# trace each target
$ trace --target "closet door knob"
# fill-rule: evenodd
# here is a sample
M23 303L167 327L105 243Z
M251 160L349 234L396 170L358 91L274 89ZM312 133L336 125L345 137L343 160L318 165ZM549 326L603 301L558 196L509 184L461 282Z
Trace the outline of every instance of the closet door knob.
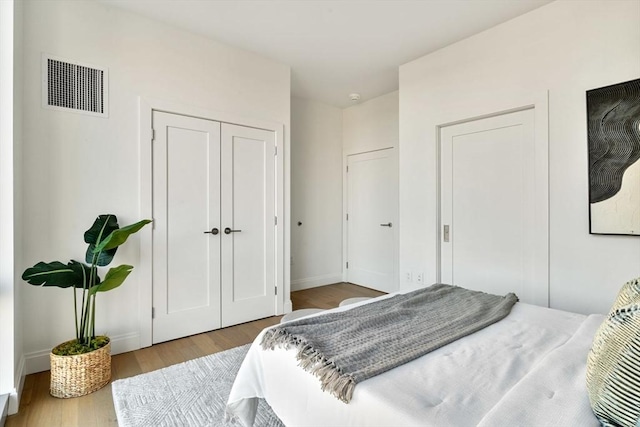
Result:
M219 234L219 232L218 228L213 228L209 231L205 231L204 234L211 234L215 235Z
M227 234L238 232L240 232L243 230L233 230L228 227L227 226L224 230L224 233Z

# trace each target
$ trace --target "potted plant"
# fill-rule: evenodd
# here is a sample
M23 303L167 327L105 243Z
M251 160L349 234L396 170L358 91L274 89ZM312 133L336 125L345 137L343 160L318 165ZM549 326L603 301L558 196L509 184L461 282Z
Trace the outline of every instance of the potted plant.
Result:
M73 299L75 319L76 338L54 347L50 355L51 365L51 381L50 392L52 396L64 398L81 396L99 389L109 382L111 375L110 339L105 336L96 336L95 330L96 300L98 293L112 290L120 286L134 268L130 265L122 265L108 269L103 281L99 274L99 267L107 266L113 259L118 247L125 242L130 235L138 231L152 220L145 220L120 228L114 214L104 214L98 216L89 230L84 233L84 241L89 244L86 253L85 260L87 264L72 260L66 264L56 261L48 263L40 262L24 271L22 278L30 284L40 286L54 286L62 288L73 288Z

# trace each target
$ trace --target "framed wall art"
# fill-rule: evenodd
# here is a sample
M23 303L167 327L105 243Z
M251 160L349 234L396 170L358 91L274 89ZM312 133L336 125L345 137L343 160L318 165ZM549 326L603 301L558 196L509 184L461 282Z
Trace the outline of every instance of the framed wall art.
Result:
M588 129L590 234L640 235L640 79L586 91Z

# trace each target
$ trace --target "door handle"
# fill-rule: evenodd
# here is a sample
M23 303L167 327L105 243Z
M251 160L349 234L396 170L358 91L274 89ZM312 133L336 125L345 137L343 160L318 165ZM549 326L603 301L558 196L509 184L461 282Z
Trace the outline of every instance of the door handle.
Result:
M224 230L224 233L227 234L238 232L240 232L243 230L233 230L228 227L227 226Z
M390 227L390 228L392 227L392 223L391 222L384 224L380 224L380 226L386 227Z
M205 231L204 234L211 234L215 235L219 234L219 232L218 228L213 228L209 231Z

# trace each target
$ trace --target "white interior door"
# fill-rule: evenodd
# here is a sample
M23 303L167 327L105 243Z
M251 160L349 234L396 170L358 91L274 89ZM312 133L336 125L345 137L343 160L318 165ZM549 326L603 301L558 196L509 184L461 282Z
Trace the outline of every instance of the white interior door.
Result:
M544 218L537 218L537 203L545 203L546 191L541 191L540 186L546 186L546 177L542 176L544 169L539 167L540 153L536 152L534 129L534 109L521 111L441 128L441 222L440 226L441 282L497 294L516 292L521 301L546 305L548 300L548 283L540 272L546 268L544 261L536 251L548 241L548 232Z
M398 289L396 265L397 206L398 202L397 189L397 162L394 149L386 149L372 152L349 155L347 161L347 258L346 281L385 292L392 292Z
M222 124L222 219L221 223L223 252L222 265L222 327L274 315L276 308L275 252L276 248L275 187L275 136L274 132L228 124Z
M156 343L215 329L220 327L220 278L221 234L214 231L220 227L220 123L212 121L165 113L153 112L153 125L155 136L153 148L153 211L154 215L153 234L153 342Z

